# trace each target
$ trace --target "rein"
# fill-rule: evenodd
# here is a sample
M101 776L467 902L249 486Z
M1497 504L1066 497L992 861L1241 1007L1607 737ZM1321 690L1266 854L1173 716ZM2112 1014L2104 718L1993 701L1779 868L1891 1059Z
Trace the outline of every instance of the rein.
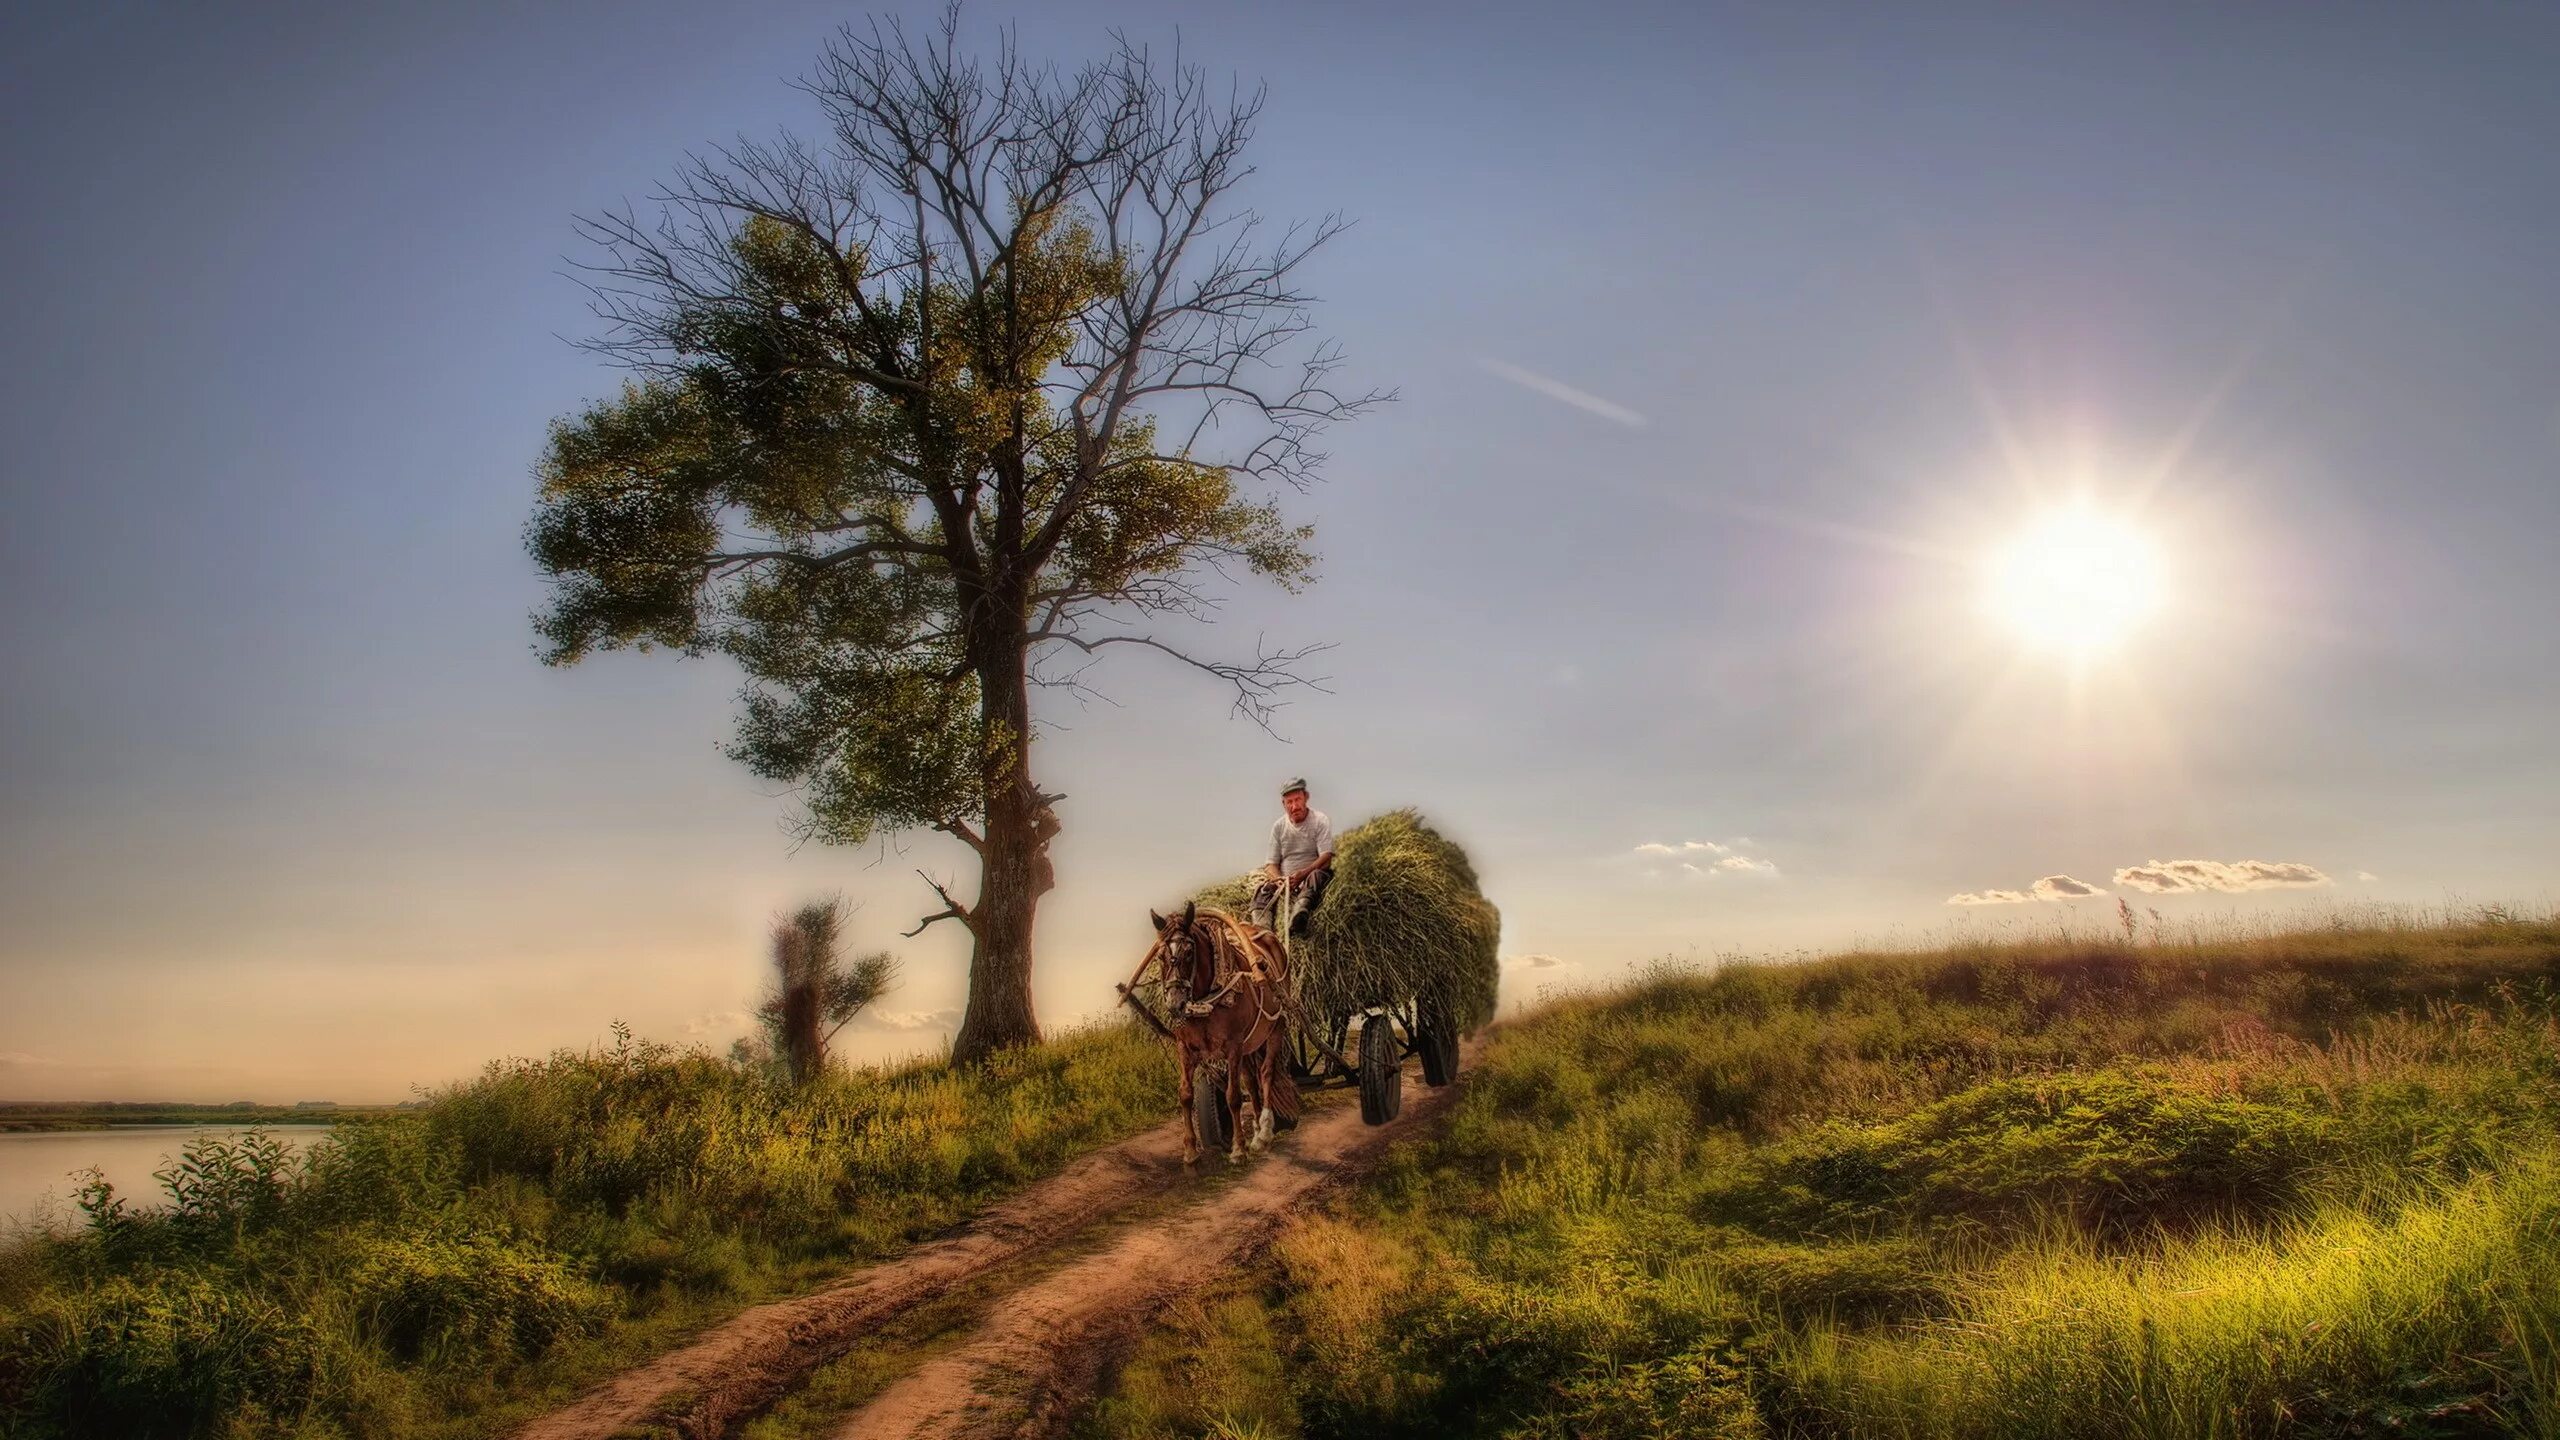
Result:
M1171 1039L1174 1032L1137 1002L1136 987L1152 967L1167 990L1190 995L1192 979L1205 963L1212 980L1224 972L1224 978L1205 994L1189 1000L1173 1014L1174 1027L1197 1023L1242 998L1258 1017L1240 1046L1249 1051L1259 1044L1267 1026L1276 1025L1296 1010L1295 999L1286 982L1285 956L1275 965L1256 943L1253 932L1229 913L1211 908L1200 910L1191 926L1181 932L1195 949L1186 974L1177 974L1164 936L1159 936L1118 991L1160 1033Z
M1260 1019L1247 1038L1248 1046L1261 1035L1261 1025L1279 1022L1285 1012L1286 1002L1276 1009L1267 1003L1263 992L1279 987L1250 931L1232 916L1218 909L1202 910L1186 934L1202 955L1192 963L1195 975L1204 959L1212 977L1224 974L1215 987L1182 1007L1187 1018L1200 1019L1242 998L1250 1005ZM1169 987L1176 981L1161 940L1152 955Z

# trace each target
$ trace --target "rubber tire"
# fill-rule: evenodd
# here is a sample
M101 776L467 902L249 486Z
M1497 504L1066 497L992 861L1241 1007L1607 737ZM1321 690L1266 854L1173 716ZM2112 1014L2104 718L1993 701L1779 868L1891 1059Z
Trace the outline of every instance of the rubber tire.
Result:
M1224 1076L1205 1070L1196 1075L1192 1108L1194 1130L1204 1154L1224 1155L1230 1151L1233 1139L1224 1096Z
M1402 1074L1391 1017L1383 1015L1369 1016L1361 1025L1358 1060L1362 1120L1371 1126L1387 1124L1401 1114Z
M1423 1020L1419 1046L1422 1074L1425 1083L1434 1087L1442 1087L1454 1082L1458 1072L1458 1038L1453 1028L1439 1017L1427 1015Z

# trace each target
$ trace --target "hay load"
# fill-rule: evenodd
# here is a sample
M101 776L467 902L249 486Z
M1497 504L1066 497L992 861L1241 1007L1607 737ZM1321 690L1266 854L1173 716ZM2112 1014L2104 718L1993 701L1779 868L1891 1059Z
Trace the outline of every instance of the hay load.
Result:
M1477 875L1463 849L1406 807L1381 815L1339 835L1333 879L1310 923L1307 935L1294 943L1299 997L1310 1015L1335 1017L1419 995L1427 1012L1449 1015L1459 1031L1470 1031L1492 1019L1497 999L1500 914L1482 895ZM1244 915L1250 906L1250 882L1237 879L1200 892L1198 901Z

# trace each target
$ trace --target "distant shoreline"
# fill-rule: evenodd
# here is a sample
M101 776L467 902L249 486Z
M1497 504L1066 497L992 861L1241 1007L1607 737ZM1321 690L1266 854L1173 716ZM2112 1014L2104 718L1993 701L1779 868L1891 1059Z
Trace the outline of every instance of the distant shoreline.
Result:
M220 1105L142 1102L0 1102L0 1133L27 1133L92 1131L155 1125L324 1126L356 1120L380 1118L417 1105L415 1101L407 1105L344 1105L313 1103L298 1105Z

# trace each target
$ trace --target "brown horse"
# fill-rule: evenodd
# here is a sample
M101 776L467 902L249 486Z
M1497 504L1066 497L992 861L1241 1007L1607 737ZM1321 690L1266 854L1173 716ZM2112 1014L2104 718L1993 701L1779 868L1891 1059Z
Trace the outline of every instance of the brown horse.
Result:
M1272 1138L1276 1119L1295 1119L1300 1101L1290 1069L1288 963L1277 937L1216 910L1203 911L1193 902L1176 918L1150 912L1159 936L1151 956L1173 1015L1179 1070L1179 1102L1186 1118L1185 1165L1197 1161L1201 1139L1194 1102L1196 1071L1205 1064L1220 1070L1226 1108L1232 1119L1229 1161L1240 1161L1248 1148L1258 1154Z

